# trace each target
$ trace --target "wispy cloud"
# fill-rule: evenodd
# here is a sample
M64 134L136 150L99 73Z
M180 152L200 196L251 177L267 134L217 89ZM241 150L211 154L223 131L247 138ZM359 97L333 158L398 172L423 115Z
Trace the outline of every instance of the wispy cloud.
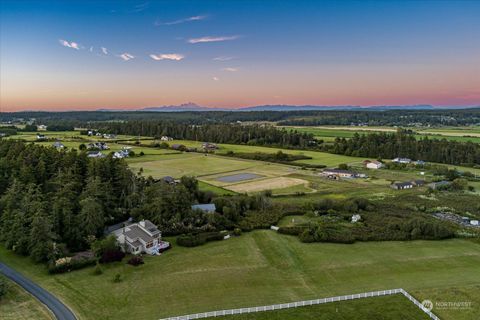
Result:
M172 60L179 61L185 58L185 56L181 54L177 54L174 53L170 54L150 54L149 56L154 60Z
M233 59L234 59L234 57L228 56L218 56L220 57L216 57L211 60L218 61L229 61Z
M107 48L103 47L101 47L101 50L103 54L108 55L108 52Z
M175 25L184 23L188 22L204 20L209 16L203 15L196 15L198 16L193 16L181 19L171 21L163 22L159 20L155 21L154 24L155 26L166 25Z
M72 41L70 42L66 40L60 39L59 40L60 44L63 46L70 48L77 49L75 50L80 50L80 47L78 43Z
M221 80L217 77L215 75L212 79L212 80L217 81Z
M233 36L208 36L197 38L192 38L187 41L187 42L192 44L201 43L215 42L228 41L234 40L239 38L238 34Z
M149 8L150 4L150 2L145 2L134 6L134 10L133 8L132 12L141 12Z
M223 71L232 72L236 72L240 69L232 67L231 67L227 67L222 69Z
M135 58L134 56L128 53L124 53L118 56L125 61L127 61Z

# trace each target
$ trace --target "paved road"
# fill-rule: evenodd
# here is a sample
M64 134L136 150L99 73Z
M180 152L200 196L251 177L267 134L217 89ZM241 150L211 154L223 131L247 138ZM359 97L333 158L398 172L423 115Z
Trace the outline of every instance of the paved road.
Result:
M18 284L48 307L59 320L77 320L76 316L75 316L71 310L58 299L47 291L39 286L29 279L25 277L21 274L11 268L0 262L0 272L7 277Z

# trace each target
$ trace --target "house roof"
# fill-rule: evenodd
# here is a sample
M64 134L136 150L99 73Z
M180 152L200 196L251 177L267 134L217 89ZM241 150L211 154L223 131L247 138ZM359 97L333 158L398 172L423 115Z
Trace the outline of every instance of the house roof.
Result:
M395 185L399 187L404 186L414 185L413 184L412 182L399 182L392 184Z
M136 224L135 224L126 228L125 234L128 238L133 239L141 239L145 242L149 242L153 240L154 238L148 234L148 233L143 230Z
M205 212L214 212L216 211L216 207L215 204L211 203L212 204L196 204L191 206L191 209L194 210L201 210Z
M159 231L156 225L154 224L149 220L144 220L145 226L144 228L149 231L149 232L153 234Z
M355 173L351 171L338 169L326 169L322 171L324 172L328 172L342 174L340 173L346 174L350 174L354 175Z

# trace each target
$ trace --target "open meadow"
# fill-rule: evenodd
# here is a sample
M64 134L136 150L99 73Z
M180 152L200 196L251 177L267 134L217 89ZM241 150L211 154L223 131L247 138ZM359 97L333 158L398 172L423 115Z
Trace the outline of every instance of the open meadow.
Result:
M214 310L271 304L402 287L414 295L418 300L431 299L442 301L454 298L455 288L461 288L461 298L472 302L475 308L464 310L434 310L442 319L472 320L480 302L480 278L477 273L480 260L480 244L471 241L459 239L440 241L378 242L361 242L349 245L321 243L309 244L301 243L296 237L280 235L270 230L252 232L223 241L211 243L195 248L175 247L161 256L145 257L145 265L134 267L124 262L103 266L104 272L100 275L93 275L93 267L59 275L49 275L43 265L37 265L4 249L0 248L0 259L40 284L63 300L83 319L128 319L133 313L136 319L151 319ZM114 284L113 279L116 273L121 275L122 281ZM348 315L352 318L354 314L352 310Z
M55 319L52 313L41 303L22 288L8 279L8 291L6 295L0 299L0 319L5 320L51 320Z
M287 130L292 130L303 133L311 133L318 139L327 142L333 142L337 137L342 138L349 138L353 137L355 133L362 134L366 134L378 132L393 132L397 131L397 127L382 127L370 126L366 127L348 126L281 126L278 128L283 128ZM418 139L425 137L433 139L445 139L453 141L458 141L465 142L469 141L477 143L480 143L480 128L477 126L470 126L471 127L423 128L414 127L405 129L410 129L416 132L415 137Z

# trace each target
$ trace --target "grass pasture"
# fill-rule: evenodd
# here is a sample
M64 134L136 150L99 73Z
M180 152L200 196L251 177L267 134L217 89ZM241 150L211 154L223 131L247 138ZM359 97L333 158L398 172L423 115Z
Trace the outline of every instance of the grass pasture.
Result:
M477 311L480 304L480 278L477 273L480 260L480 245L471 241L457 239L440 241L382 242L364 242L347 245L322 243L306 244L300 242L296 237L281 235L269 230L246 233L241 236L192 248L175 247L161 256L145 258L145 265L133 267L124 262L103 266L104 272L99 277L92 274L93 267L59 275L48 275L44 266L34 264L27 258L20 257L0 247L0 259L30 277L65 301L82 319L129 319L134 314L136 319L150 319L215 310L281 303L370 291L402 287L413 294L420 301L431 298L440 299L456 299L450 288L464 288L462 298L471 299ZM439 315L442 319L473 320L471 310L447 310ZM114 283L113 278L116 273L121 274L122 282Z
M402 295L398 294L396 295L368 298L364 299L329 303L325 304L272 311L220 317L217 319L228 320L296 320L298 319L307 320L311 319L320 320L328 320L332 319L349 320L367 320L376 319L391 320L395 319L418 320L422 319L426 320L430 318L405 297Z
M12 281L8 280L8 293L0 301L0 319L5 320L29 320L33 319L38 320L51 320L55 319L53 314L41 303L27 292Z

